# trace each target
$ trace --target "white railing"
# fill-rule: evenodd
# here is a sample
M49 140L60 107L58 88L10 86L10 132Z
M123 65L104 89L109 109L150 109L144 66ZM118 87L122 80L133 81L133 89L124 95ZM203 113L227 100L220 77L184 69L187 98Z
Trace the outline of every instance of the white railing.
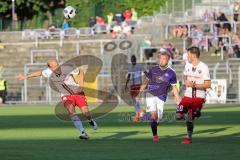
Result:
M49 57L49 56L53 55L51 56L54 57L57 61L59 57L58 52L57 50L53 49L35 50L36 49L30 51L31 64L37 63L38 64L42 62L35 62L34 60L34 56L38 55L39 54L40 54L42 58L44 55Z

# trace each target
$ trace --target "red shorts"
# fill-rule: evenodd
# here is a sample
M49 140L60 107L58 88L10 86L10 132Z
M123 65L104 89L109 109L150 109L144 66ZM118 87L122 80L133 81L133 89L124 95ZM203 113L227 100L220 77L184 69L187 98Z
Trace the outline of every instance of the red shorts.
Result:
M71 106L70 105L75 107L76 106L80 108L84 106L88 106L85 95L83 94L85 93L80 93L82 94L71 95L67 95L60 98L63 100L64 104L65 107Z
M136 84L138 85L131 85L130 88L130 94L132 97L136 97L139 93L141 86L141 84Z
M197 117L200 117L201 115L201 110L205 102L205 99L203 98L197 98L183 97L183 98L180 103L177 107L177 109L176 113L179 113L183 115L187 113L191 108L192 112L192 117L193 119Z

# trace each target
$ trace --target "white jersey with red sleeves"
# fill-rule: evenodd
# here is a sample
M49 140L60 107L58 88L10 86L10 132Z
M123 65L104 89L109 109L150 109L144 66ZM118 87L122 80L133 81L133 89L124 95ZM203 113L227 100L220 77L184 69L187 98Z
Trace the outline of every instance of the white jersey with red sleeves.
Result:
M210 75L208 67L206 64L200 61L200 62L197 66L193 66L191 63L187 62L185 66L184 72L183 73L185 77L186 75L187 80L192 82L196 84L204 84L204 81L208 80L212 80L210 79ZM206 98L206 89L199 89L193 90L193 88L189 87L186 88L185 96L187 97L191 97Z
M53 87L61 93L61 96L68 95L76 94L80 92L80 86L75 80L73 76L76 75L77 75L81 72L80 71L79 69L72 70L73 68L71 67L61 66L61 73L59 74L53 73L53 71L52 70L48 68L42 71L42 76L49 78L53 85Z

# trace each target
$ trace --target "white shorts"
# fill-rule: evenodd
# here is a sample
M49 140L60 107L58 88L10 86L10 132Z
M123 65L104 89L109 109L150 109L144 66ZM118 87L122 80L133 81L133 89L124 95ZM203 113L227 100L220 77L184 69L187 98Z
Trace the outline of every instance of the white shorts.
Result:
M158 113L158 118L162 119L163 115L164 107L165 102L161 100L157 97L155 96L150 96L152 97L147 97L146 99L146 103L147 107L146 108L146 112L153 112L157 111Z

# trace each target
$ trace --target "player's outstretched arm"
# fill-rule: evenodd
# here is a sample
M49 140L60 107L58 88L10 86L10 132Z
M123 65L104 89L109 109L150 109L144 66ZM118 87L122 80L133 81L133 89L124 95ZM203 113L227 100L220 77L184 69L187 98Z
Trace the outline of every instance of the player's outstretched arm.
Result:
M178 89L176 85L172 85L173 89L173 93L178 104L181 102L181 97L180 97Z
M19 80L22 80L35 77L38 77L42 75L42 71L37 71L26 75L24 74L20 74L15 77Z

